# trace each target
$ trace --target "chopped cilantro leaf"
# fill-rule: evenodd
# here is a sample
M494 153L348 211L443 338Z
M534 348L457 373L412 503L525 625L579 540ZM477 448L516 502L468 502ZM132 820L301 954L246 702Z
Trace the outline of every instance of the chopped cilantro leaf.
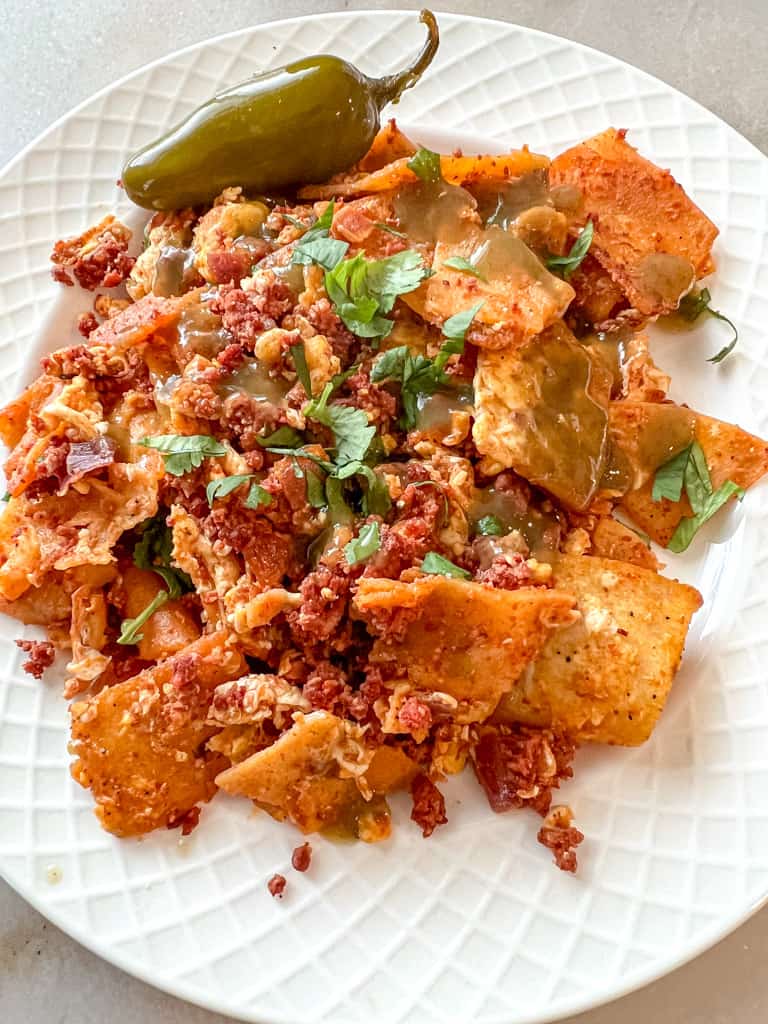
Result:
M206 488L206 496L211 507L215 499L225 497L250 480L254 479L254 474L237 474L210 481ZM268 506L272 500L271 494L254 481L251 485L244 503L246 507L253 510L263 505Z
M381 542L380 529L378 521L364 524L357 536L346 544L344 548L345 559L349 565L354 565L369 558L373 554L379 550Z
M567 256L550 256L546 262L547 269L559 271L566 281L580 265L586 256L593 241L594 229L593 222L589 219L573 244Z
M412 250L405 250L380 260L367 260L362 253L341 262L325 274L325 289L338 314L349 330L361 338L380 338L388 335L394 323L383 315L391 311L398 296L415 290L425 278L431 276L432 271L424 264L421 254Z
M158 591L154 598L142 611L139 615L134 618L124 620L121 627L121 632L116 643L122 645L131 645L136 644L144 637L140 631L150 617L164 604L169 600L170 595L168 591Z
M302 437L294 428L286 426L281 426L272 433L264 437L256 437L259 445L270 450L275 447L280 448L293 448L300 447L304 442Z
M354 513L345 500L343 482L335 476L329 476L326 481L325 490L329 519L336 524L350 524L354 518Z
M227 496L247 481L252 478L252 474L237 474L219 478L211 481L206 485L206 495L209 505L213 506L213 501L218 498L222 498Z
M296 243L293 250L291 260L293 264L307 265L315 263L330 271L342 260L348 249L348 243L341 240L333 239L329 237L335 207L335 203L331 200L321 216L305 233Z
M454 256L443 261L443 266L475 277L481 280L485 281L486 279L482 273L472 261L460 256Z
M421 565L421 570L427 574L442 575L458 579L470 579L471 575L468 571L456 565L452 562L435 552L430 550L425 556Z
M401 239L406 239L407 235L404 233L393 228L384 222L378 221L373 223L375 227Z
M440 155L424 147L420 147L407 164L408 168L421 179L428 183L434 183L439 182L442 178Z
M188 575L172 565L173 540L172 531L166 526L164 515L159 515L145 522L141 528L141 536L134 546L133 559L136 566L141 569L155 572L165 583L167 590L158 592L152 600L139 615L122 623L121 633L117 642L123 646L138 643L142 638L141 629L154 612L168 600L180 597L185 591L193 589L192 581Z
M285 220L294 227L304 230L307 226L304 222L292 215L287 213L288 212L283 212L282 215Z
M201 466L204 457L220 457L226 454L227 448L213 437L208 435L180 435L170 434L143 438L138 444L160 451L164 460L166 473L176 476L181 476Z
M505 534L505 528L497 516L493 515L488 515L481 518L476 524L476 533L481 536L500 536Z
M306 416L329 427L334 434L337 465L342 465L347 462L363 460L376 432L374 427L369 424L367 416L363 410L343 405L328 406L328 401L332 393L333 385L330 381L325 387L320 397L308 403L304 410Z
M324 508L327 504L324 481L315 469L310 469L305 473L307 498L309 505L313 508Z
M707 287L689 292L679 303L678 312L681 317L689 322L694 323L702 314L707 314L727 324L733 332L733 337L729 344L720 349L714 356L710 357L707 361L714 363L722 362L734 348L738 340L738 330L730 319L719 311L711 307L711 295Z
M272 495L261 485L254 481L250 486L248 494L244 503L247 508L253 510L262 506L267 506L271 504L272 500Z
M159 514L152 519L145 521L140 528L141 534L133 549L133 561L138 568L156 572L166 583L172 597L178 597L186 590L193 589L192 581L187 574L172 565L173 545L173 531L166 525L164 514Z
M683 518L678 525L668 545L668 549L676 554L686 550L698 530L732 497L737 497L741 501L745 490L729 480L725 482L715 491L709 495L699 511L693 517Z
M310 372L307 364L306 353L303 341L290 347L289 351L292 357L298 378L303 387L305 392L310 399L312 396L312 388Z
M431 360L419 354L415 355L405 346L398 346L383 353L377 360L371 372L371 381L376 382L391 380L399 382L403 409L403 425L410 430L416 425L419 395L431 394L451 381L444 371L451 354L462 354L464 347L464 336L472 320L483 303L479 303L469 309L457 314L445 322L443 330L449 332L435 359Z
M467 331L474 318L485 303L481 301L468 309L457 313L445 321L442 328L442 332L443 336L450 340L463 342Z
M666 498L674 502L680 501L685 477L685 473L692 445L689 445L657 470L654 480L652 492L652 500L656 502Z
M681 519L668 545L670 552L679 553L685 551L700 528L732 497L743 498L744 490L732 481L726 481L714 492L704 453L698 442L695 441L657 471L651 496L655 502L667 497L670 501L679 501L684 487L694 515Z
M365 464L360 464L355 475L364 478L365 485L362 503L363 510L366 515L376 514L383 517L389 512L391 505L391 499L388 487L384 478L369 466Z
M349 242L328 237L297 242L292 255L292 263L306 265L314 263L327 270L332 270L344 257L349 247Z

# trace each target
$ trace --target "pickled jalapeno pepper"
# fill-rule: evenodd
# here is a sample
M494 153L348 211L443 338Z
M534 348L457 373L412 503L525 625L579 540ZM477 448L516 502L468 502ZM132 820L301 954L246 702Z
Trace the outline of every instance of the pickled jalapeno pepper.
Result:
M428 38L417 58L401 72L378 79L369 78L348 62L331 55L312 56L255 76L216 95L164 135L130 157L121 174L127 194L138 206L165 211L209 202L227 186L239 185L253 194L279 190L311 180L322 181L352 165L367 152L380 126L380 113L389 102L397 102L404 90L415 84L432 61L440 41L435 15L424 9L419 18L427 27Z

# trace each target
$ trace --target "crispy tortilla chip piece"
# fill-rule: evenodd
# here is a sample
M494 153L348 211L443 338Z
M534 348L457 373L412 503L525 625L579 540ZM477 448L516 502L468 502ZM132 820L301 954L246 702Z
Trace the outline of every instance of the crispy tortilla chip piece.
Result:
M75 590L84 585L100 587L113 580L117 575L117 565L101 565L99 566L82 566L62 572L53 571L45 575L39 585L26 590L22 596L12 601L0 597L0 613L8 615L25 624L50 626L66 622L71 615L72 595Z
M636 532L610 516L600 516L591 534L592 545L590 555L626 562L655 571L659 570L660 564L650 548Z
M465 237L459 242L437 242L432 267L434 274L415 292L404 296L404 301L431 322L440 326L451 316L482 301L468 334L468 339L481 348L497 349L522 344L563 316L574 294L570 285L551 273L521 239L498 228L483 230L469 224ZM445 261L458 258L469 259L479 253L486 253L477 264L483 274L482 278L445 266Z
M369 150L353 169L357 172L368 173L378 170L395 161L404 157L409 158L416 152L417 147L397 126L396 120L392 118L384 125L380 129L373 141Z
M768 472L768 442L734 425L682 409L694 419L693 433L704 453L710 473L713 488L716 489L729 479L746 490ZM668 544L680 520L693 514L685 493L678 503L665 499L655 503L652 498L653 478L656 473L648 473L638 488L624 495L620 506L636 525L663 547ZM611 410L611 434L621 431L626 437L634 425L636 433L646 414L651 417L658 410L681 408L669 405L656 405L652 403L614 403Z
M202 637L180 653L126 681L104 689L92 699L72 704L72 740L69 751L77 757L71 768L73 778L92 792L97 804L96 813L105 829L119 836L139 835L160 827L174 825L198 803L210 800L216 790L214 779L224 760L205 754L204 743L216 729L204 724L213 689L219 684L242 675L248 668L241 654L227 643L227 634L222 631Z
M309 714L296 713L293 726L271 745L219 774L216 780L218 787L231 794L247 796L278 820L290 819L303 833L316 832L335 824L342 818L350 821L354 818L381 815L386 818L381 830L374 829L371 835L364 826L358 837L372 841L389 836L389 817L386 805L374 800L367 805L354 778L348 771L343 778L339 770L350 754L350 742L360 750L351 752L359 759L362 775L374 756L372 749L366 751L359 741L363 730L325 711L316 711Z
M702 605L701 595L694 588L625 562L587 556L562 556L553 568L557 587L576 596L582 620L552 636L521 682L502 698L493 720L550 727L580 741L635 746L647 741L666 702L682 653L691 616Z
M49 377L40 378L41 382L54 381L44 400L30 409L26 429L7 459L3 470L10 495L18 496L37 479L50 448L66 437L69 441L87 441L99 437L98 429L103 413L97 392L92 382L81 376L76 376L70 380L62 382ZM60 477L56 481L59 488L66 486Z
M401 679L407 680L415 689L446 694L458 702L452 718L458 722L482 721L493 711L503 693L511 689L527 665L538 654L550 633L573 621L574 600L567 592L537 588L505 591L441 576L433 576L406 583L382 579L362 578L352 606L358 616L370 622L378 616L401 612L411 620L401 639L391 639L385 631L375 643L370 661L395 665Z
M584 345L579 344L563 324L558 324L521 348L479 352L475 380L475 420L472 434L478 451L502 467L511 468L530 481L546 489L571 509L586 508L599 487L607 455L611 376L602 362L592 356Z
M156 513L158 483L163 474L162 461L153 458L134 464L113 464L107 468L107 481L92 479L83 482L82 493L72 489L62 496L48 494L31 501L24 495L10 500L0 514L0 597L10 602L19 597L31 586L37 586L51 569L64 570L83 565L107 565L116 561L112 549L121 534Z
M36 412L47 402L55 388L61 388L60 381L55 377L43 374L25 389L20 396L13 400L0 411L0 438L10 450L17 446L22 439L28 428L30 415Z
M659 168L639 155L635 148L625 141L625 131L608 130L566 151L554 159L550 168L550 184L554 187L567 184L577 187L583 195L583 220L592 219L595 234L590 252L625 292L632 306L645 315L654 315L674 309L687 288L677 289L676 280L685 276L683 261L691 265L697 280L715 269L710 250L718 232L717 228L687 196L668 171ZM667 254L680 260L659 260L656 254Z
M549 159L543 155L532 153L526 147L505 154L468 156L441 155L441 172L445 181L458 185L470 185L481 180L505 181L549 166ZM371 193L393 191L403 185L416 183L419 177L407 167L409 157L403 157L353 181L306 185L298 191L298 199L339 199Z
M179 298L163 298L150 293L129 306L116 316L102 323L89 337L89 346L103 347L109 351L120 351L145 344L154 336L172 330L177 323L182 309L197 300L198 293L193 291Z
M238 558L232 553L218 555L214 553L211 540L205 536L197 520L180 505L172 505L169 521L173 531L173 549L174 563L191 577L195 590L208 596L214 592L219 601L206 600L203 605L203 619L212 625L217 625L224 616L223 602L225 595L235 587L242 573Z
M583 262L568 280L575 291L573 303L569 311L569 319L572 314L589 324L598 325L612 318L626 301L623 290L592 255L588 253Z

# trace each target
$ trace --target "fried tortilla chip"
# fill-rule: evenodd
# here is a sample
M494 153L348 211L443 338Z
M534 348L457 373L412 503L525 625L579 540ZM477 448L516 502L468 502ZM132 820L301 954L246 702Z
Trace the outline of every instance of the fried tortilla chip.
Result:
M373 141L369 150L353 169L357 173L368 173L378 170L399 159L411 157L417 150L416 146L399 128L394 117L380 128Z
M216 780L218 787L231 794L247 796L278 820L290 819L305 834L319 831L345 819L363 841L377 841L390 835L390 820L386 803L374 800L369 803L361 796L361 786L370 798L373 791L362 782L360 788L355 778L363 776L373 760L374 750L363 745L364 730L325 711L315 711L309 714L296 713L292 726L274 743L219 774ZM376 781L382 785L391 780L393 772L384 770ZM395 773L396 781L400 781L402 773Z
M588 505L600 484L607 455L609 406L611 377L602 363L592 357L586 348L576 341L564 325L558 324L520 349L479 352L475 377L475 418L473 437L479 452L490 457L501 467L512 468L526 479L548 490L569 508L582 509Z
M648 545L636 532L617 520L609 516L602 516L598 520L591 534L592 547L589 554L596 556L630 563L646 569L658 571L660 564Z
M670 404L636 403L613 403L611 410L611 434L618 438L627 438L631 433L642 442L643 423L651 439L657 428L656 419L665 410L678 411L693 418L693 435L702 447L709 469L712 485L715 490L729 479L746 490L768 472L768 442L746 432L739 427ZM652 539L664 547L668 544L681 519L693 514L685 493L677 503L665 498L656 503L652 498L653 478L655 474L649 471L644 474L640 486L624 495L620 506L634 523ZM686 443L678 443L675 450L682 450Z
M494 180L505 181L549 166L549 158L533 153L525 147L505 154L469 156L445 155L440 156L442 178L451 184L468 185L481 180ZM403 157L352 181L306 185L298 191L298 199L339 199L372 193L394 191L403 185L412 184L419 180L416 174L407 166L409 157Z
M631 305L646 316L672 311L695 280L713 272L714 266L710 251L719 230L688 197L669 172L659 168L642 157L625 139L625 131L608 130L566 151L554 159L550 168L551 186L571 185L579 189L583 196L582 224L589 218L594 224L594 238L590 252L626 294Z
M416 690L443 693L457 702L451 717L458 722L481 721L493 711L503 693L511 689L529 662L537 655L550 633L573 621L573 598L565 591L530 587L515 591L505 591L442 576L429 576L407 583L375 578L362 578L353 604L354 611L376 629L376 619L400 612L410 620L401 638L392 638L386 629L375 643L370 661L389 665Z
M417 291L404 297L404 301L432 323L442 325L448 318L482 302L466 337L480 348L496 349L521 345L563 316L575 293L569 284L552 274L520 238L497 227L482 230L469 224L462 240L454 242L437 242L432 267L434 274ZM476 264L481 277L447 265L447 261L458 259Z
M580 741L635 746L647 741L666 702L682 653L691 616L702 605L701 595L694 588L628 563L588 556L561 556L554 568L554 580L560 590L575 595L581 620L551 637L520 682L503 697L493 720L553 728Z
M112 548L123 532L154 516L158 506L158 482L163 473L162 462L153 457L134 464L111 464L107 470L107 480L89 479L83 482L81 492L72 488L64 495L46 494L32 500L23 495L11 499L0 514L0 598L10 601L17 599L31 586L37 586L51 569L64 570L83 565L107 565L116 561Z
M76 758L71 770L74 779L92 792L97 805L96 813L104 828L118 836L139 835L160 827L177 825L198 803L208 801L215 793L214 777L223 766L223 758L205 753L204 744L216 729L204 723L213 688L248 671L243 656L227 643L227 634L221 631L200 638L173 658L163 661L126 681L104 689L92 699L72 704L72 739L70 751Z
M622 305L626 305L626 298L622 289L604 269L594 256L589 253L569 280L575 292L574 300L569 310L569 316L590 325L599 325L611 319Z

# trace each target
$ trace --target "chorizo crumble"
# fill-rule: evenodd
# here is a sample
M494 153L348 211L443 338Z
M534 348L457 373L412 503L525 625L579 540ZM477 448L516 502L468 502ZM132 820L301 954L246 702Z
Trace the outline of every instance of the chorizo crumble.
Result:
M49 640L19 640L27 671L39 679L59 648L67 653L65 692L71 703L73 776L92 791L103 827L121 837L165 827L193 831L203 806L221 788L304 832L380 841L390 836L389 792L411 792L413 821L427 838L450 818L440 785L469 763L494 813L530 808L544 819L537 836L563 871L575 872L581 834L567 805L552 806L553 791L571 777L579 743L638 744L648 740L666 701L700 597L696 589L664 576L644 537L678 552L716 509L757 481L768 469L766 442L667 399L668 377L653 362L642 326L696 295L696 282L714 269L710 249L718 231L668 174L650 164L613 128L550 160L525 149L498 157L431 154L418 148L391 122L361 164L333 180L266 203L248 196L234 183L209 207L154 214L140 256L131 255L131 232L112 217L53 248L55 280L91 291L124 285L128 297L99 294L77 321L82 339L45 357L41 375L0 413L8 495L0 520L0 611L48 630ZM307 871L313 850L307 841L292 852L293 869ZM267 888L281 899L287 879L276 873Z

